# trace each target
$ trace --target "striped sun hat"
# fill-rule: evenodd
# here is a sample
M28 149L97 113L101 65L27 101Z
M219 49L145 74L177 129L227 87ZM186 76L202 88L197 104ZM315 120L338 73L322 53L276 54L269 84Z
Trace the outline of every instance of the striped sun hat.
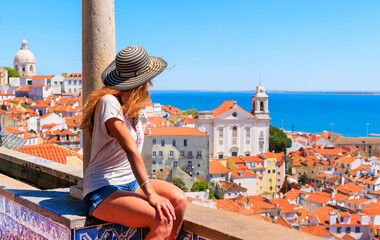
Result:
M167 66L167 64L162 58L149 56L147 52L143 47L134 45L135 46L129 46L123 49L116 55L115 59L103 72L101 78L104 85L110 88L120 90L126 90L135 88L149 81L161 73Z

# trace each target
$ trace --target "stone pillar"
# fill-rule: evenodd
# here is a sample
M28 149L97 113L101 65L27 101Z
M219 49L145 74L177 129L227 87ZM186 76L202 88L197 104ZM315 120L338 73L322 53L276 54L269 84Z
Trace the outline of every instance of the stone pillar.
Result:
M103 85L101 81L101 72L115 59L115 33L114 0L82 0L82 56L83 92L83 103L85 103L88 96L92 91L100 89ZM83 140L83 154L84 158L83 165L83 172L87 168L90 159L91 143L89 136L85 133Z

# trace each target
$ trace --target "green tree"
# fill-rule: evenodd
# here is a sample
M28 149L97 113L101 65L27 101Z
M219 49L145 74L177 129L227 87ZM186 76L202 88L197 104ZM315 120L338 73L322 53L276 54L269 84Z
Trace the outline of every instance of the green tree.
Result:
M195 108L191 108L193 109L190 109L183 111L183 114L186 115L192 115L192 116L194 119L197 113L197 109Z
M193 192L197 192L209 190L209 199L215 199L213 189L211 183L205 182L206 181L202 181L200 182L194 182L194 183L191 190Z
M269 151L273 151L277 153L281 152L285 152L286 148L287 148L291 147L292 143L291 139L287 137L286 133L282 131L282 130L271 125L270 124L269 135Z
M304 184L302 185L306 184L309 184L310 181L306 173L303 174L299 177L298 182Z
M8 71L8 78L11 77L20 77L19 73L15 70L11 68L7 67L4 67L4 69Z
M172 183L181 189L185 192L188 190L184 182L181 178L173 178L172 181Z

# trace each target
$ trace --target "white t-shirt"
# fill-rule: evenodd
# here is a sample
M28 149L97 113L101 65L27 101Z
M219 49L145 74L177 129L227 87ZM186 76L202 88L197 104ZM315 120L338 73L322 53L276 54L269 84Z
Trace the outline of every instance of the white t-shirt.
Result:
M91 155L90 162L85 172L84 177L83 196L105 185L119 185L131 183L135 180L129 161L125 152L115 138L108 133L105 123L109 118L117 118L124 122L128 128L134 140L138 142L138 149L141 155L144 135L142 126L140 120L136 127L139 137L137 136L136 132L132 127L133 121L124 117L119 101L112 95L105 95L100 101L96 109L94 117L94 122L92 138Z

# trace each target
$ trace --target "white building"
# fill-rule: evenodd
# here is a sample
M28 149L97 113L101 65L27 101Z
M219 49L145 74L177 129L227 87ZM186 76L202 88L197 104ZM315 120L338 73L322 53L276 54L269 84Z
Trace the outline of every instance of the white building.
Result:
M268 152L269 146L269 124L268 95L266 95L264 87L260 84L256 89L256 93L252 97L252 111L250 113L239 107L235 101L226 101L214 110L210 111L199 111L196 118L196 128L210 135L210 143L209 147L210 155L215 158L224 158L232 156L249 156L264 152Z
M19 73L21 77L23 76L28 77L36 75L36 63L35 58L33 54L28 48L28 44L26 40L24 39L21 44L21 48L16 54L14 60L14 69Z
M63 91L66 93L70 93L77 92L81 91L82 87L82 73L72 73L70 74L64 78L63 85Z
M146 129L146 133L144 139L144 147L142 153L147 172L153 178L162 179L166 179L170 176L170 172L173 167L180 169L186 174L190 176L195 180L202 181L208 181L209 166L208 149L209 135L197 130L198 129L183 127L150 127Z

